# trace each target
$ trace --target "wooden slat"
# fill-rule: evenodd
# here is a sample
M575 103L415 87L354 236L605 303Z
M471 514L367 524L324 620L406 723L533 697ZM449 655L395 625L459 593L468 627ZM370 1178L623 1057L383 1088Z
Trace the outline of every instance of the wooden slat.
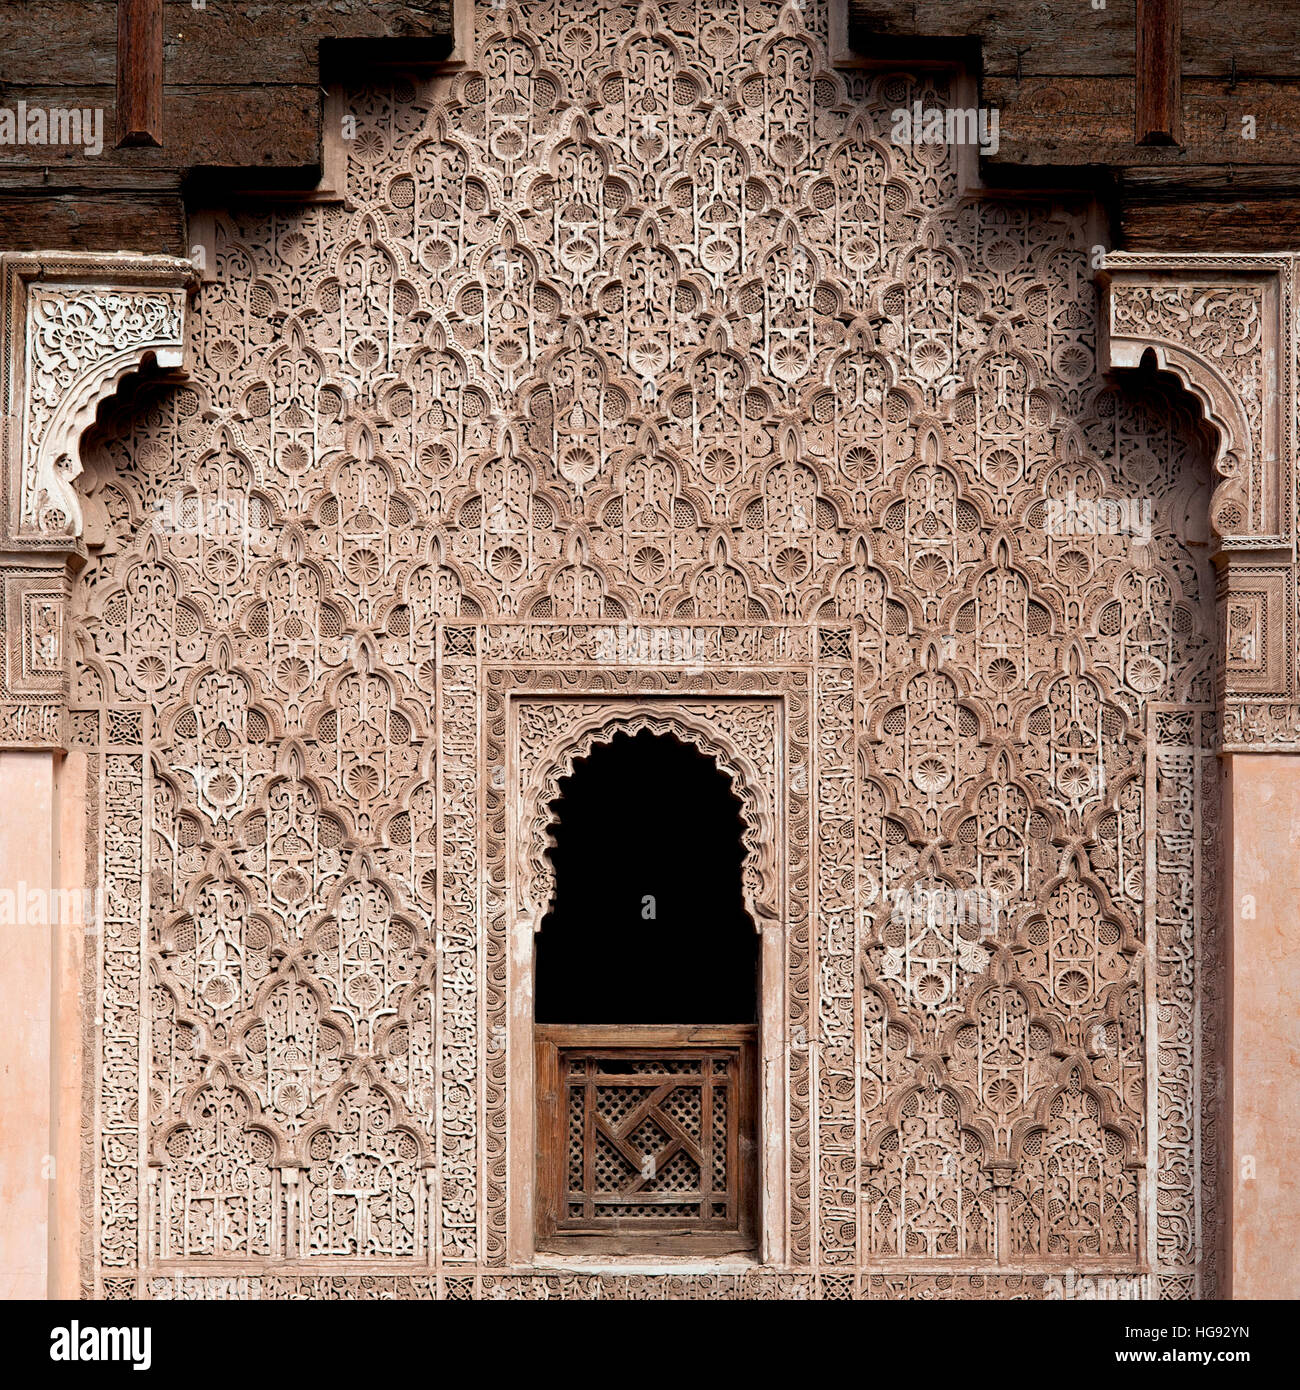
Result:
M163 0L118 0L117 69L117 143L121 146L160 146L162 142L163 100Z
M760 1146L758 1140L758 1051L755 1043L749 1043L741 1048L736 1084L730 1094L730 1102L737 1108L735 1158L738 1173L737 1208L732 1215L743 1237L754 1238L757 1234L757 1216L759 1197Z
M596 1183L595 1169L597 1104L595 1080L595 1062L589 1058L585 1064L584 1101L583 1181L584 1189L584 1215L589 1222L595 1219L594 1194Z
M1145 145L1177 145L1182 143L1181 99L1181 0L1137 0L1136 69L1136 142Z
M539 1039L535 1051L538 1118L537 1123L537 1143L539 1180L537 1196L537 1221L539 1233L549 1234L555 1231L561 1214L558 1204L562 1192L567 1189L568 1136L567 1119L568 1092L560 1073L559 1055L557 1048Z
M737 1221L743 1194L744 1172L745 1167L740 1154L740 1142L742 1131L743 1111L739 1103L739 1078L744 1066L744 1050L728 1064L725 1084L718 1089L726 1109L726 1121L723 1141L726 1146L725 1171L736 1174L736 1182L729 1187L724 1196L727 1207L727 1217L729 1224Z
M713 1129L714 1121L715 1092L718 1088L715 1075L716 1067L711 1063L702 1089L701 1104L701 1186L703 1201L701 1216L707 1219L713 1219L712 1207L717 1197L715 1192L713 1175L715 1140ZM725 1169L729 1188L735 1185L736 1170L729 1165ZM734 1116L727 1115L728 1123L734 1120ZM728 1066L732 1059L727 1059Z
M698 1190L685 1189L677 1192L664 1191L652 1192L633 1190L622 1192L607 1192L603 1191L598 1194L598 1201L601 1206L699 1205Z
M728 1047L755 1039L756 1026L751 1024L731 1025L607 1025L537 1024L535 1031L537 1037L546 1039L559 1047L581 1047L587 1050L607 1048L618 1050L653 1048L659 1056L668 1056L673 1048Z

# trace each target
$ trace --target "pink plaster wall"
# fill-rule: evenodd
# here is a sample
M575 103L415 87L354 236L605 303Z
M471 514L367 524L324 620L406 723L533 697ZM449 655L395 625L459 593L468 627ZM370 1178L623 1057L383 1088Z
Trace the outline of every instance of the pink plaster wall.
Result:
M0 1091L0 1298L43 1298L47 1294L48 1218L53 1167L51 1152L51 926L27 921L11 910L0 916ZM48 893L54 882L55 844L53 789L54 755L50 752L0 751L0 889L12 894Z
M1229 1016L1228 1189L1229 1215L1228 1294L1234 1298L1300 1298L1300 755L1235 754L1227 757L1226 886L1231 919L1228 971Z

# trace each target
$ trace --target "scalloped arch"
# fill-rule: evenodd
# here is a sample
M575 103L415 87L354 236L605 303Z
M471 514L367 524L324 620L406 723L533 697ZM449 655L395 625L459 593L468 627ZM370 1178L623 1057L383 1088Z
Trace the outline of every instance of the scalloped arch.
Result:
M773 790L764 787L751 759L705 717L682 709L639 705L626 709L606 708L554 739L538 757L536 767L523 792L525 816L529 816L525 870L522 886L523 912L537 931L554 898L555 879L548 852L555 845L550 804L561 796L560 782L573 774L576 763L619 733L635 734L643 731L674 736L711 758L728 779L741 802L743 824L742 841L747 851L742 869L745 907L757 931L778 915Z

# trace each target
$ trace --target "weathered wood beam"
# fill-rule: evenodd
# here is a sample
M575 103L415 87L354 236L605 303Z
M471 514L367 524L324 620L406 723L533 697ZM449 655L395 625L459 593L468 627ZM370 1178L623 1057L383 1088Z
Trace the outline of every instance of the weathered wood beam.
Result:
M101 187L51 193L35 190L20 192L0 191L0 245L11 250L40 250L52 246L107 252L130 248L142 252L185 256L189 254L184 204L179 188L174 191L131 188L112 189Z
M1007 79L986 76L981 86L983 105L1000 109L1000 144L996 156L985 160L986 169L1031 166L1105 165L1119 169L1218 165L1228 167L1300 166L1300 83L1243 79L1230 91L1220 80L1184 80L1181 145L1136 145L1134 85L1132 77ZM1243 138L1242 116L1254 115L1258 138Z

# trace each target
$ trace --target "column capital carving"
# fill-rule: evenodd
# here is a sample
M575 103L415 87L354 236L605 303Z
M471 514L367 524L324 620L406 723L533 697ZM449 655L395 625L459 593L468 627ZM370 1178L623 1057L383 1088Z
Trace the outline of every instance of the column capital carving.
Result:
M183 369L186 302L199 281L191 263L178 258L121 253L25 252L0 254L0 310L4 329L0 346L0 390L3 394L3 463L0 502L0 602L6 635L0 679L0 747L61 746L66 713L68 681L64 626L69 564L82 556L82 511L72 483L81 470L80 441L102 401L113 394L126 376L149 360L166 369Z
M1217 540L1222 738L1224 751L1300 751L1300 706L1297 587L1297 361L1295 284L1298 255L1116 253L1108 257L1099 277L1103 298L1098 347L1099 365L1106 371L1137 368L1150 353L1158 369L1174 373L1198 402L1217 435L1214 464L1217 481L1210 504L1210 522Z

